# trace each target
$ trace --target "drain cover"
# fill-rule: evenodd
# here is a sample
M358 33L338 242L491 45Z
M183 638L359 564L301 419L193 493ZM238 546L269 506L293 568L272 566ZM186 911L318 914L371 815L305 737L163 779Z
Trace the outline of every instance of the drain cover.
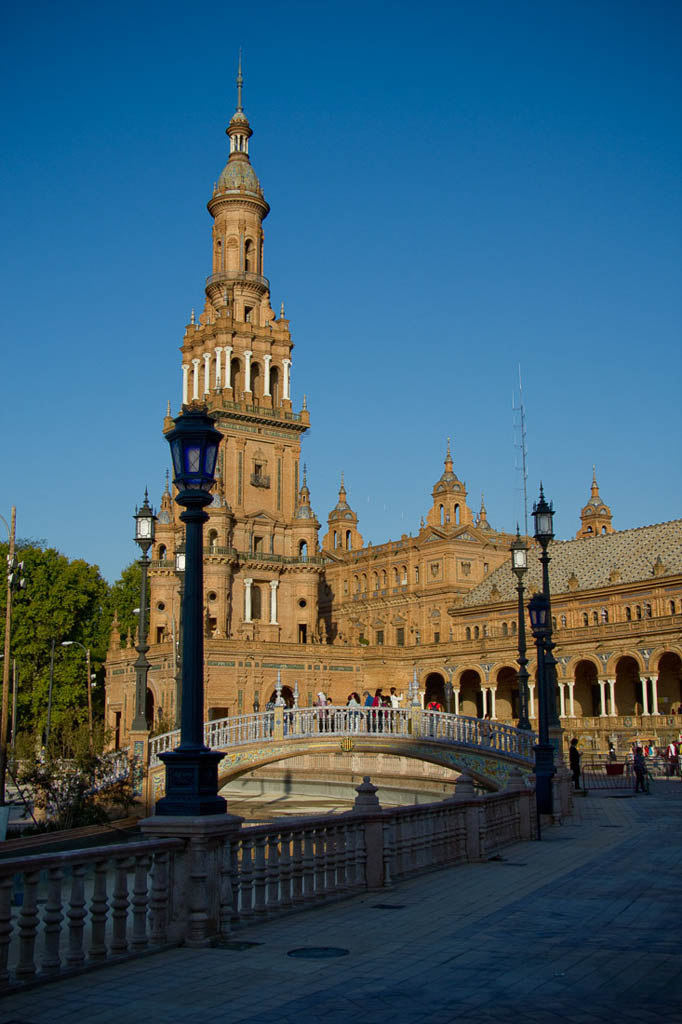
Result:
M405 909L405 905L385 904L377 904L373 905L373 909L388 910L400 910Z
M287 955L294 958L311 959L323 959L341 957L349 954L349 950L336 947L303 947L288 951Z

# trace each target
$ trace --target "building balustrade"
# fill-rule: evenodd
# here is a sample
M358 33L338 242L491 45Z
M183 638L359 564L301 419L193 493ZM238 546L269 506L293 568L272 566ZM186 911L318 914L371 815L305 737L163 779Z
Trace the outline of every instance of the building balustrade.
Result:
M263 488L267 489L270 488L270 478L268 475L252 473L250 479L252 486Z
M434 804L383 809L368 778L358 788L354 809L342 814L282 820L244 828L241 819L227 815L206 819L149 818L141 823L144 841L59 853L28 856L0 862L0 991L9 992L34 982L42 982L182 944L199 949L218 939L228 939L240 925L390 885L412 875L459 863L483 861L507 845L535 838L534 794L518 774L511 777L508 791L476 797L471 778L459 776L453 797Z

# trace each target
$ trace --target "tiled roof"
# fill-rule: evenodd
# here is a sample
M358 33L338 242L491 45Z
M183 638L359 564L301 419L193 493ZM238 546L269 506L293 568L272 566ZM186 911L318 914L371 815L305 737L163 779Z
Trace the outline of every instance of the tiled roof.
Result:
M552 542L549 547L550 562L549 569L551 594L560 594L577 590L588 590L616 584L637 582L654 579L654 565L659 558L662 565L655 574L664 577L682 572L682 519L586 538ZM516 579L508 563L498 568L465 596L462 603L466 608L516 598ZM528 556L528 571L524 579L525 590L530 593L541 588L541 566L538 556L541 550L532 541Z

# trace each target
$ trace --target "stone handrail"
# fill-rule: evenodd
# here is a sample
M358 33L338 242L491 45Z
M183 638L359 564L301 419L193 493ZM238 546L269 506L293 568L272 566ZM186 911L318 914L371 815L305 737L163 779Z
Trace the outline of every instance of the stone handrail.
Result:
M470 778L461 775L453 798L429 805L382 809L368 777L359 788L354 810L341 814L282 820L244 829L241 819L226 814L195 819L151 817L141 823L145 841L0 861L0 991L55 978L88 968L180 944L198 948L230 935L236 926L367 890L390 887L396 879L462 862L484 860L501 847L535 837L534 793L516 772L506 792L476 798Z
M276 738L296 740L325 733L337 736L379 735L407 741L419 736L440 744L462 746L505 754L531 764L533 760L533 746L536 741L535 734L500 722L459 715L427 711L418 708L361 708L328 706L324 708L277 709L205 722L204 737L206 745L213 749L230 749ZM178 730L154 737L150 741L150 767L159 764L159 754L174 749L180 739Z

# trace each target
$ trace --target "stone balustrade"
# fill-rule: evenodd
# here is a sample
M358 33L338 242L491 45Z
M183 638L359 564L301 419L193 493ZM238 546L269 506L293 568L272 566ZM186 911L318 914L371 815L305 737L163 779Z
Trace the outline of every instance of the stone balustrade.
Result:
M199 948L230 935L236 927L280 913L300 910L366 890L386 888L406 877L462 862L483 860L505 845L535 837L534 794L517 771L505 792L476 797L472 780L464 774L457 780L455 796L435 804L382 809L368 776L358 788L354 809L343 814L281 820L245 829L240 818L229 815L199 818L150 817L141 823L144 841L0 861L0 989L4 990L180 944Z

